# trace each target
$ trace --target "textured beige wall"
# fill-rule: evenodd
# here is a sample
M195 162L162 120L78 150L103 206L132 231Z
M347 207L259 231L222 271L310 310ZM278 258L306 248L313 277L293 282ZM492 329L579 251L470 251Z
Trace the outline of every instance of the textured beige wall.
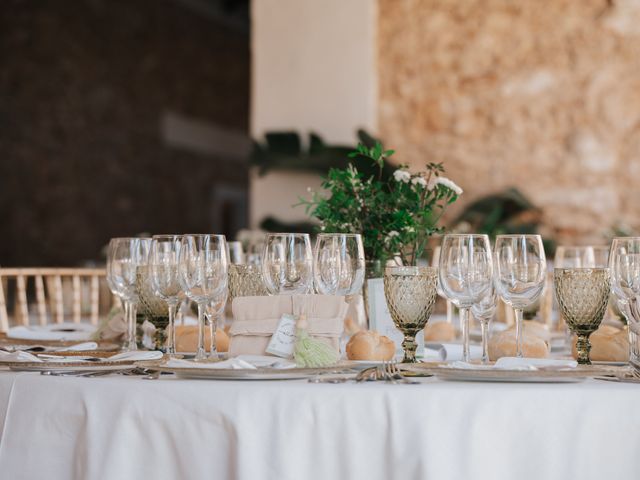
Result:
M449 175L465 189L464 202L514 184L544 209L547 226L561 241L597 241L605 230L618 221L640 227L640 20L640 1L572 0L459 0L379 0L378 34L379 66L379 129L388 146L399 151L398 159L418 167L426 161L444 161Z

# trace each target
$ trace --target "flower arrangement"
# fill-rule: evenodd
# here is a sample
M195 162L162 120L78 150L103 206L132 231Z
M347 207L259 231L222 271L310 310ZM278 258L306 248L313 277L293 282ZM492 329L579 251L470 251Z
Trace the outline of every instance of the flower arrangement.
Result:
M386 160L394 154L394 150L385 150L380 142L371 147L361 144L347 156L352 159L363 157L377 165L377 173L369 176L363 174L351 163L345 168L331 168L321 186L329 195L311 191L311 199L301 199L299 205L306 206L307 213L319 220L321 231L331 233L362 233L366 257L371 260L379 259L383 261L399 258L403 265L415 265L423 253L430 236L443 230L438 223L447 206L455 201L462 192L461 188L449 179L443 176L444 170L442 163L428 163L424 171L413 173L403 164L388 178L383 177L383 167Z

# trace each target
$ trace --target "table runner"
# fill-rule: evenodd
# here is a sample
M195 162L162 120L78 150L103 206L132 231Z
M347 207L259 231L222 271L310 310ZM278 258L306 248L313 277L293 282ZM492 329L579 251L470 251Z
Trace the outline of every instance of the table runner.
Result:
M309 479L499 479L636 478L640 470L640 385L592 381L570 384L510 384L447 382L429 379L422 385L410 386L379 383L331 385L292 381L255 382L188 380L166 377L156 380L117 376L94 378L47 377L34 373L0 372L0 477L15 480L31 478L62 479L186 479L223 478L296 480Z

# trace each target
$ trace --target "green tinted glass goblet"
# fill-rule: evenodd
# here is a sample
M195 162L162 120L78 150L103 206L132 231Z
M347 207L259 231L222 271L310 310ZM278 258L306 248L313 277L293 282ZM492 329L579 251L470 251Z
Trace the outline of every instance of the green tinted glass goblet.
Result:
M395 325L404 334L404 340L402 344L404 352L403 363L416 363L416 346L415 338L417 333L425 327L432 312L437 294L437 270L430 267L416 267L386 267L384 278L384 290L388 308Z
M554 274L555 291L561 313L571 331L577 335L578 364L591 364L589 354L591 347L589 340L589 335L599 328L607 308L611 287L609 268L555 268Z

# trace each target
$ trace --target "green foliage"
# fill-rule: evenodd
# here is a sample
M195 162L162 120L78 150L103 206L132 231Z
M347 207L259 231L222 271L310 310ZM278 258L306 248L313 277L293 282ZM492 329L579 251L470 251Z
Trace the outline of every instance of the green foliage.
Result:
M444 171L441 163L428 163L425 171L412 174L402 165L390 176L383 175L384 166L395 151L384 149L381 143L376 141L373 145L359 144L355 151L348 154L349 160L364 159L375 167L373 173L365 174L351 162L346 168L332 168L322 183L324 193L312 192L311 199L302 199L298 205L305 205L308 214L320 221L321 231L333 233L361 233L367 258L386 260L399 255L404 265L414 265L422 254L429 236L442 230L438 222L446 207L457 199L461 190L453 182L440 176Z

